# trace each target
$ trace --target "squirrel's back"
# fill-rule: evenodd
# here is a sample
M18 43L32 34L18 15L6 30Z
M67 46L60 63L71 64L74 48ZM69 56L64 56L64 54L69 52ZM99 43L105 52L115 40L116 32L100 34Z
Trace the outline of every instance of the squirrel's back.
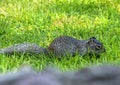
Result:
M77 43L78 43L81 41L77 39L69 36L61 36L56 38L51 42L51 43L48 48L48 51L52 54L56 56L62 56L71 55L71 56L75 55L75 52Z
M94 37L84 40L79 40L75 38L68 36L62 36L55 38L51 43L48 48L48 52L51 52L48 54L60 57L61 56L65 56L69 55L73 56L77 53L81 55L82 56L84 56L86 54L98 54L105 51L104 47L101 42Z

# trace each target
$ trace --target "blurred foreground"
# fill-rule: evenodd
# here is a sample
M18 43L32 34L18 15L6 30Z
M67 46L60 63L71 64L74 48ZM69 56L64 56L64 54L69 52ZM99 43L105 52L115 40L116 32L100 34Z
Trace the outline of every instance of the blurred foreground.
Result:
M68 72L62 72L54 68L48 68L43 71L41 71L39 72L34 70L28 66L27 68L27 66L19 69L20 70L15 71L11 71L4 74L1 74L0 77L0 85L120 85L120 67L116 66L107 65L103 65L101 66L97 66L86 68L81 69L76 71Z

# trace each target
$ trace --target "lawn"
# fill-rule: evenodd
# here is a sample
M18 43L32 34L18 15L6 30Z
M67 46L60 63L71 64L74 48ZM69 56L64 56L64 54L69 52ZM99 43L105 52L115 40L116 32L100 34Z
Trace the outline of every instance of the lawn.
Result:
M78 39L87 39L93 36L95 37L103 43L106 49L106 52L101 54L101 57L97 59L93 57L92 59L86 58L82 58L81 56L77 55L75 57L71 57L68 59L64 58L61 60L56 59L58 58L48 58L47 56L39 55L35 56L35 55L31 56L23 55L19 56L15 55L11 56L0 55L0 71L2 72L6 72L7 70L14 69L22 65L30 65L35 68L38 69L42 69L47 66L55 66L63 70L72 70L92 65L109 64L119 64L120 62L120 1L118 0L0 0L0 48L4 48L11 45L18 43L27 42L31 42L36 43L41 46L43 47L47 47L51 42L55 38L61 35L66 35L74 37Z

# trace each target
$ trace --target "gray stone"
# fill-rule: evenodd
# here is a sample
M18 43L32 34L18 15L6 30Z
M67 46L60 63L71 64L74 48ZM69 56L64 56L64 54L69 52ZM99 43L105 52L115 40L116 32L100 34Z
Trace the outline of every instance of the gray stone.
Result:
M120 67L118 66L106 65L103 65L99 66L95 66L87 68L85 68L75 71L62 72L56 69L52 68L48 68L45 70L38 72L32 69L27 67L25 68L21 68L20 70L16 71L6 72L8 73L2 74L0 76L0 85L120 85Z

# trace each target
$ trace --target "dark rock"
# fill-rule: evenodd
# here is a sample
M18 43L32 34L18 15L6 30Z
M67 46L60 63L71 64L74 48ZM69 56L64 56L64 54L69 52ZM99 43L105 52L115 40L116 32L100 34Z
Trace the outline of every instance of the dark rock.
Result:
M16 72L14 71L8 72L5 74L1 74L0 77L0 85L120 85L120 68L119 66L103 65L101 66L97 66L81 69L77 71L67 72L62 72L56 69L51 68L47 68L46 70L39 72L32 70L34 69L28 68L29 67L23 68L21 69Z

